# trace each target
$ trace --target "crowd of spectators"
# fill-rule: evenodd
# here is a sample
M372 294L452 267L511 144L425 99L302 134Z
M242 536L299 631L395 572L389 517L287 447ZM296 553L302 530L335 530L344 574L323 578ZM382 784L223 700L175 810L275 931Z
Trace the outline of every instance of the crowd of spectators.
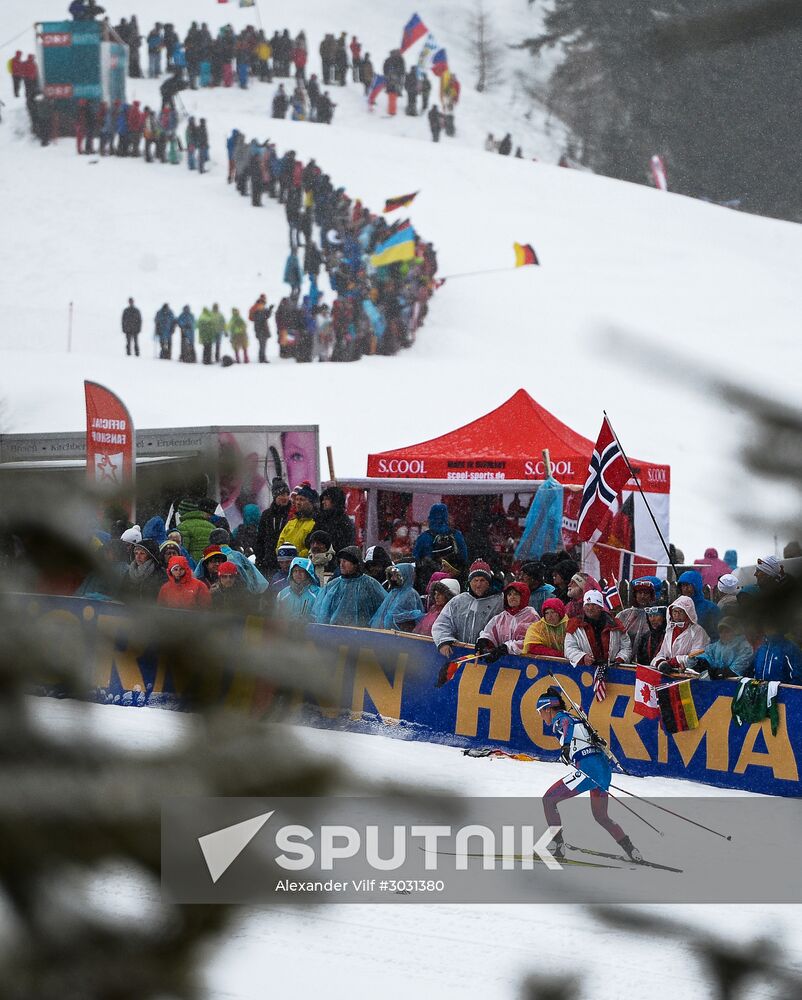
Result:
M434 504L429 518L436 531L421 534L414 557L396 563L382 545L360 550L343 489L330 485L319 494L307 482L291 491L285 480L272 480L270 506L245 505L242 523L232 532L215 499L189 497L177 504L171 523L158 516L118 533L97 535L107 573L76 582L76 595L128 601L146 599L174 608L220 607L244 613L275 613L285 620L394 630L431 638L447 662L466 644L490 664L507 655L563 658L574 669L603 669L616 664L649 664L669 677L688 676L715 679L753 677L764 682L802 683L802 654L798 622L779 627L754 609L781 606L798 584L774 555L758 559L753 582L742 585L728 563L711 588L698 569L686 569L673 582L645 576L615 590L589 576L566 551L548 553L505 574L466 550L466 540L445 521L442 504ZM708 560L702 566L707 573L721 569Z

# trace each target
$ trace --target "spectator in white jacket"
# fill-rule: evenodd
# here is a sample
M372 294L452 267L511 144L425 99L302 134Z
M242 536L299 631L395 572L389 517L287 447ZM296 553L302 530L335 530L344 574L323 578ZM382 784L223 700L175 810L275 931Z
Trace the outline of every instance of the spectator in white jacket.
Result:
M686 596L680 596L669 607L669 620L664 638L657 655L652 661L652 665L666 671L681 670L688 666L689 659L694 656L700 656L711 640L708 634L698 623L696 610L693 600Z
M453 643L458 642L474 645L483 629L492 618L502 610L502 596L493 578L492 570L486 562L477 559L469 568L468 581L468 590L448 602L432 627L432 637L441 654L450 659L453 655Z
M631 640L624 627L605 610L603 596L600 591L591 590L584 594L583 603L583 614L581 618L573 618L569 621L565 638L565 655L573 666L588 666L632 662Z
M512 582L503 591L504 606L502 611L490 620L480 634L476 647L478 653L486 654L486 663L492 663L507 654L521 655L525 636L529 626L540 619L535 609L529 606L530 591L527 585L521 582Z

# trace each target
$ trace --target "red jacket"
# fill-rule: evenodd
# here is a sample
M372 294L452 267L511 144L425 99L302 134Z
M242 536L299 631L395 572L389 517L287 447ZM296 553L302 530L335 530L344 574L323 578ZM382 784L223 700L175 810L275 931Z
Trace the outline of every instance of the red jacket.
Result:
M24 76L22 55L19 50L12 59L11 62L11 71L12 77L21 78Z
M134 101L127 111L127 125L129 132L142 132L144 125L145 114L140 108L138 101Z
M211 606L211 595L209 590L201 581L194 578L187 559L183 556L172 556L168 563L168 581L160 588L157 604L175 609L207 608ZM182 566L185 571L184 576L177 580L172 576L170 571L175 566Z
M36 80L38 77L38 71L36 63L33 57L31 56L21 63L18 75L24 79Z
M360 60L361 52L361 45L356 38L353 38L349 46L352 57L353 62L357 62Z
M306 49L298 47L293 50L293 62L297 69L304 68L307 62L308 55Z

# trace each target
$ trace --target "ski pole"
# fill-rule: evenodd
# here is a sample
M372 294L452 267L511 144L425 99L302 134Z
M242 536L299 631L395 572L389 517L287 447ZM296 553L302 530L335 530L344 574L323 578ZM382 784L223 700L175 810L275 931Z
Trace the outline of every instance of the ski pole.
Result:
M663 838L664 833L652 824L633 809L625 804L620 797L611 795L608 790L603 788L598 781L581 769L578 765L574 764L575 768L602 791L607 793L611 798L655 832ZM616 787L611 785L610 787Z
M611 784L610 787L622 792L629 796L652 806L677 818L679 818L689 823L728 841L732 841L732 835L726 835L715 830L685 816L649 800L628 791L620 787ZM622 800L616 799L620 802Z

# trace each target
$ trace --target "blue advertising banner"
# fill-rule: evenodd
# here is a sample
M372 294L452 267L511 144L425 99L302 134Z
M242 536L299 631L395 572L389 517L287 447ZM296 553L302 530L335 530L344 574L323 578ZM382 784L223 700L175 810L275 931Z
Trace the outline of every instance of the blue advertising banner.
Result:
M472 748L489 747L546 760L558 759L556 740L545 732L534 706L538 697L552 682L551 669L631 773L683 779L784 797L802 795L799 779L802 742L802 688L782 685L779 694L779 731L772 737L769 721L739 727L730 713L736 682L694 681L691 688L700 725L689 731L668 735L658 722L633 713L634 669L610 668L605 701L593 700L592 671L560 661L508 656L494 664L468 663L443 688L434 687L443 660L428 638L372 630L311 625L300 640L313 656L328 657L331 687L324 699L299 689L281 711L306 724ZM184 707L187 697L159 648L142 648L132 633L128 609L119 604L70 598L20 596L21 607L42 627L54 627L84 643L82 652L94 673L87 696L97 701L136 706ZM274 709L272 686L253 677L236 673L236 643L249 642L262 626L259 618L224 626L231 629L232 663L221 665L219 675L204 682L217 685L221 702L259 717Z

